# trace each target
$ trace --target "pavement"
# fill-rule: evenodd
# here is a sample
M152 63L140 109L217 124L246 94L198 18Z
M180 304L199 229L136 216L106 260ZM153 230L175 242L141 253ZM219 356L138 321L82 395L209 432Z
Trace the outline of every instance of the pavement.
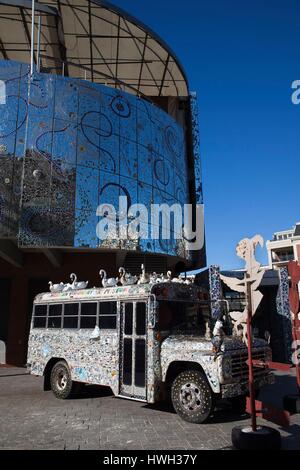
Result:
M174 412L171 406L167 404L148 405L144 403L113 397L109 388L85 385L83 392L76 398L65 400L56 399L53 394L42 390L43 379L29 375L24 368L0 367L0 449L23 450L53 449L128 450L189 450L232 449L231 438L231 431L234 426L250 423L249 416L234 413L224 401L218 408L207 424L190 424L180 419ZM278 373L275 385L265 387L261 394L265 400L280 406L283 394L295 392L295 378L287 373ZM282 428L259 418L259 422L279 429L282 436L282 445L284 449L300 449L300 415L292 415L290 427Z

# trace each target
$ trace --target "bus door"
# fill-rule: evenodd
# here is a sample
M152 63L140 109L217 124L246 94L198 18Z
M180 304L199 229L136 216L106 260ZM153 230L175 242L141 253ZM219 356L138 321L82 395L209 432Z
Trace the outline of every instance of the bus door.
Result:
M120 395L135 398L142 400L146 400L146 380L147 338L146 322L147 320L147 302L121 302L121 308L120 361Z

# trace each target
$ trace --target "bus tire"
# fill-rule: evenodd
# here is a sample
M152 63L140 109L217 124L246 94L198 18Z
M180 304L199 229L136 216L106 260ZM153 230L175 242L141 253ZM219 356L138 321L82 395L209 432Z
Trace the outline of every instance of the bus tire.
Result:
M73 393L75 388L75 382L73 382L71 378L71 374L67 364L65 361L58 361L53 367L51 371L50 378L50 383L51 389L55 396L60 399L66 399L70 397Z
M203 372L194 370L186 370L188 371L181 372L175 379L172 385L171 394L172 403L175 410L180 417L186 421L193 423L204 423L209 417L213 409L214 403L212 390Z

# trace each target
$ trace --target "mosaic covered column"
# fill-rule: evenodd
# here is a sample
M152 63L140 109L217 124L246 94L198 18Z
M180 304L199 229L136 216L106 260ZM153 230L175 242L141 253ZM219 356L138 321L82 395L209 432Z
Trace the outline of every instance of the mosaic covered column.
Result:
M290 315L289 296L289 279L288 272L286 268L281 268L278 270L279 280L279 286L276 300L277 312L281 319L282 335L282 339L284 343L283 351L285 356L284 359L286 362L290 362L292 353L291 346L292 342L291 321Z
M220 274L220 267L217 265L211 265L209 268L209 278L210 298L212 302L211 309L212 320L220 317L221 311L220 303L218 301L222 299L222 288Z

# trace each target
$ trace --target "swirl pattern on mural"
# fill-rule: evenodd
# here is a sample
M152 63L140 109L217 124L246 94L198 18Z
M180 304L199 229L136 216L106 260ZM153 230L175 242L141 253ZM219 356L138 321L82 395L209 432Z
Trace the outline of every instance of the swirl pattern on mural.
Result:
M2 105L0 123L0 174L6 171L6 181L0 180L1 205L0 235L6 234L18 235L20 246L39 246L110 247L96 236L96 226L99 219L96 215L98 204L112 204L118 207L118 196L127 196L128 204L143 203L149 210L152 203L183 204L189 202L188 177L184 131L172 117L156 106L140 98L109 87L54 75L36 74L30 80L28 66L10 61L0 61L0 79L6 82L8 99L6 105ZM178 243L172 233L171 240L151 240L151 231L149 226L149 240L142 240L130 248L179 256ZM10 216L4 215L4 209L15 216L22 195L22 201L19 227L14 226L15 233L11 233ZM120 240L113 240L112 247L120 247ZM20 176L23 171L23 185Z

